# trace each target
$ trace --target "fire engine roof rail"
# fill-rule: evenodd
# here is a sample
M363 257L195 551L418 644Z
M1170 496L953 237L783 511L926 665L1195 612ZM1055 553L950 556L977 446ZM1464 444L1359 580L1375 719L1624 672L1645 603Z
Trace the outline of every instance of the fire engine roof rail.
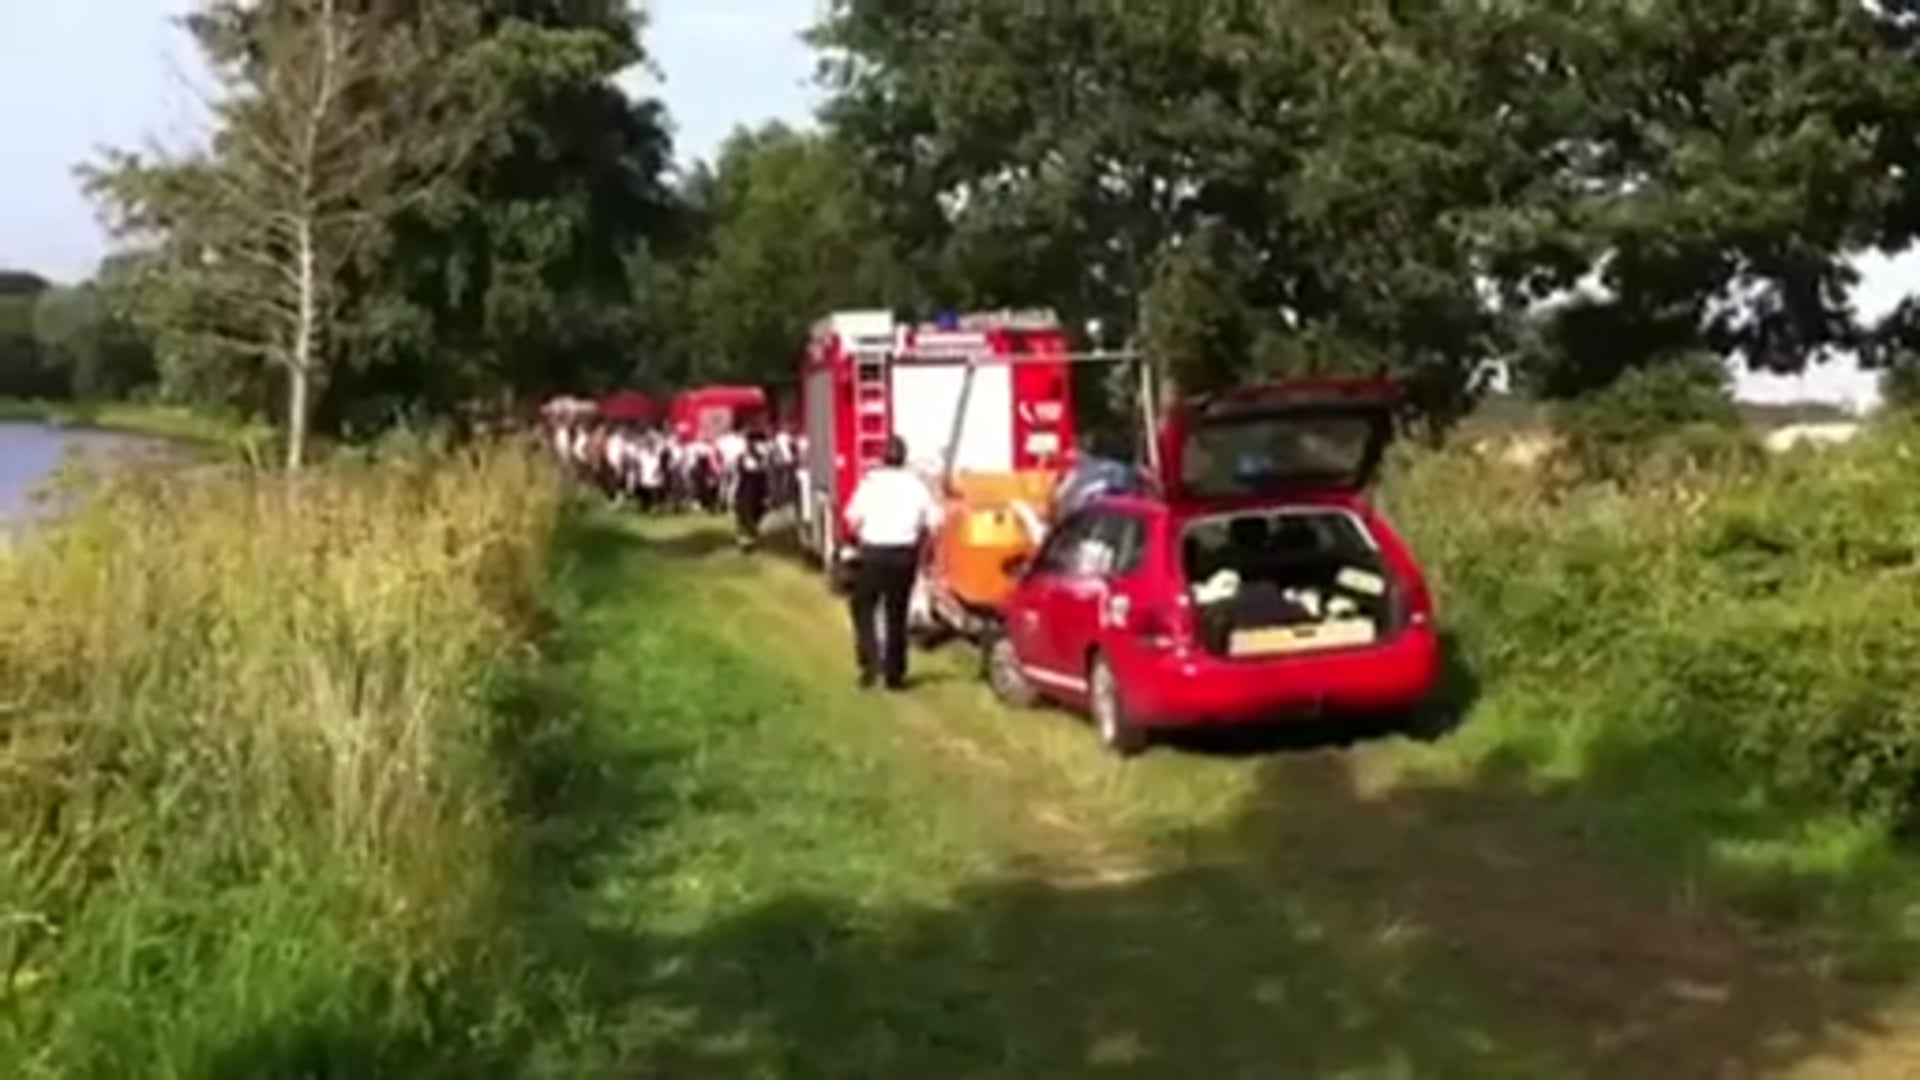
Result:
M857 338L890 337L895 333L897 322L892 312L880 309L864 309L834 312L819 320L814 327L816 333L830 333L849 339Z
M1009 309L970 313L959 316L957 329L966 330L1045 330L1058 329L1062 326L1056 312L1051 308Z
M1144 354L1134 350L1101 350L1081 352L1041 353L1007 355L990 353L984 350L946 350L932 351L913 349L904 349L894 355L899 359L913 360L924 356L953 359L970 367L1014 367L1028 365L1095 363L1133 363L1144 359Z

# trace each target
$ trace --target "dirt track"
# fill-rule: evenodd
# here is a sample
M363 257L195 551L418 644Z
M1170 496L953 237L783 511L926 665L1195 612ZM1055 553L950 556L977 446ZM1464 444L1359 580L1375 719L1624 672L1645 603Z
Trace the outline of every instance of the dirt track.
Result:
M1235 893L1309 914L1343 959L1383 982L1435 971L1464 989L1468 1015L1488 1018L1494 1060L1511 1056L1514 1073L1666 1077L1774 1075L1920 1077L1920 1028L1911 1009L1824 973L1814 960L1758 939L1725 917L1627 882L1570 838L1535 828L1523 784L1410 782L1399 764L1418 749L1397 738L1345 747L1268 746L1163 750L1124 765L1104 756L1072 718L1047 711L1015 716L996 704L974 677L974 658L959 647L916 659L918 679L909 693L860 706L889 710L923 753L1002 828L1025 873L1056 887L1102 891L1169 875L1204 873L1227 882ZM679 563L735 631L750 637L765 660L811 680L848 679L843 613L810 570L778 554L738 555L715 528L663 522L642 527L653 547Z

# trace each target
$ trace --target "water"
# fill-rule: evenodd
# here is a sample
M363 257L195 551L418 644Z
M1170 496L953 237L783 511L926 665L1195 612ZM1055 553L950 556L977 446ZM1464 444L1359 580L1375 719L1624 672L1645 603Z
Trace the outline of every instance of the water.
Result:
M39 424L0 422L0 532L23 521L36 510L32 496L36 489L74 452L91 458L121 456L134 452L157 448L156 439L97 431L57 428Z

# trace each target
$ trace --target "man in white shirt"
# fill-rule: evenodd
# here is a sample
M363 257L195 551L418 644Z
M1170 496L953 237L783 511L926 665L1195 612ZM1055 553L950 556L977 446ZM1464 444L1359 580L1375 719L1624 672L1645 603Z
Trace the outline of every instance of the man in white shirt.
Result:
M746 448L746 439L739 430L730 429L716 437L714 448L718 462L718 476L722 508L733 510L735 490L737 485L739 464Z
M732 470L746 450L746 437L741 431L730 429L718 435L714 442L714 447L718 454L723 469Z
M870 471L860 482L848 504L845 517L858 545L850 601L860 685L868 688L881 678L890 690L904 687L907 663L906 627L909 601L917 577L923 540L937 525L940 507L927 483L905 467L907 447L897 434L889 439L881 467Z
M783 428L776 432L772 441L772 464L769 502L771 506L785 505L794 502L797 460L792 433Z
M666 483L666 472L664 442L656 433L649 433L636 445L636 460L634 464L640 504L642 511L653 512L659 510L663 506Z

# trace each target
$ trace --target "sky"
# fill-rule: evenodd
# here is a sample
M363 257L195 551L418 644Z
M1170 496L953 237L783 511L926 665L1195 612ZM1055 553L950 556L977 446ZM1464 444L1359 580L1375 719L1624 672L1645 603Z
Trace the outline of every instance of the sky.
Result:
M0 266L28 268L63 281L89 275L108 243L73 171L77 165L97 158L102 147L139 148L154 139L167 146L191 145L202 131L200 77L190 42L172 21L191 6L190 0L0 0L0 130L7 138L6 158L0 162ZM817 97L811 89L812 57L798 36L814 19L820 0L650 0L646 40L656 71L635 71L622 80L629 90L661 96L674 120L680 158L709 157L734 126L776 118L797 124L809 121Z
M0 267L33 269L61 281L85 277L107 248L107 239L73 172L78 164L97 158L102 147L138 148L152 139L173 147L192 142L200 132L191 45L171 22L191 0L0 0L0 130L7 138L6 158L0 161ZM680 160L709 157L733 128L776 118L801 125L809 120L818 96L811 85L813 60L798 36L815 18L824 0L648 0L647 42L656 71L632 73L623 81L631 90L661 96L674 120ZM1757 400L1827 400L1864 405L1872 396L1873 376L1836 362L1793 377L1741 376L1741 396ZM1868 317L1883 313L1909 293L1920 292L1920 252L1895 260L1867 259L1857 302Z

